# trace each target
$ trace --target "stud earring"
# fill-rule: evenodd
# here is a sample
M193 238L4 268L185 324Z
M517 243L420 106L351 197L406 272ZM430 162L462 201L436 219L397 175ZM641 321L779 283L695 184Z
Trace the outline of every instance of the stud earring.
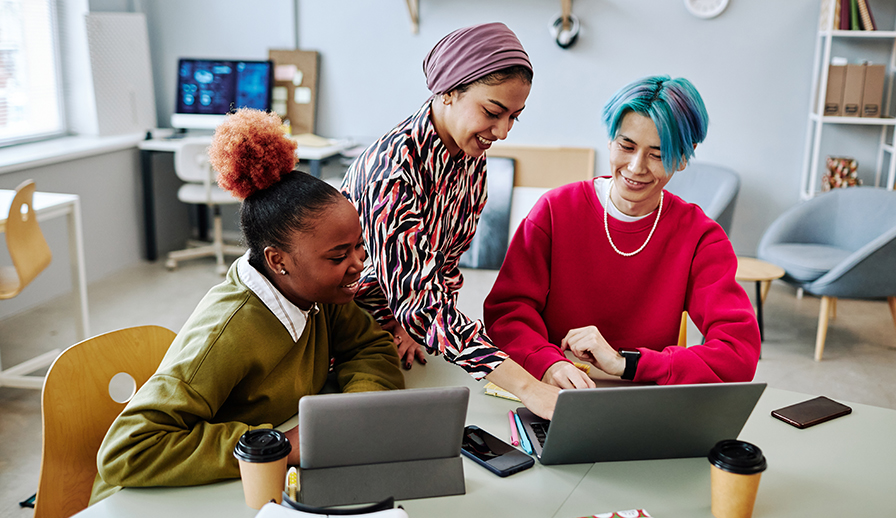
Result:
M280 274L283 275L287 275L287 271L286 270L281 268L280 270Z

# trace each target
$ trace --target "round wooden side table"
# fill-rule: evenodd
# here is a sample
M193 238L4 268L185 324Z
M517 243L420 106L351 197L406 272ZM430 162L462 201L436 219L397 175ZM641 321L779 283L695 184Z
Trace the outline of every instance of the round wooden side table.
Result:
M772 281L780 278L784 276L785 272L782 268L773 264L755 258L745 257L737 257L738 264L735 277L738 282L756 282L756 311L757 319L760 331L761 340L764 340L764 331L762 309L763 305Z

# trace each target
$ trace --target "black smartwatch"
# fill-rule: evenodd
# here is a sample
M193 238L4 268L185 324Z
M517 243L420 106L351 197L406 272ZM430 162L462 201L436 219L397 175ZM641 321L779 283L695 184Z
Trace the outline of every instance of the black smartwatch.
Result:
M628 380L633 380L636 373L639 360L641 356L641 352L638 350L620 349L619 353L625 360L625 366L623 374L621 375L621 379Z

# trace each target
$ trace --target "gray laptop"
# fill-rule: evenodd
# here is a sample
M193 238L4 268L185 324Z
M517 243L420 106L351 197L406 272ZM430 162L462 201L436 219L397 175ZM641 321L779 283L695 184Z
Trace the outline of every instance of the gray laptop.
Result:
M460 452L470 390L464 386L307 396L299 400L298 424L299 434L301 500L307 504L320 506L339 505L380 501L390 496L400 499L462 494L465 490Z
M517 412L535 452L542 464L557 464L695 457L705 456L717 441L737 437L766 387L766 383L720 383L710 384L617 387L569 390L561 390L552 421L543 420L522 406Z

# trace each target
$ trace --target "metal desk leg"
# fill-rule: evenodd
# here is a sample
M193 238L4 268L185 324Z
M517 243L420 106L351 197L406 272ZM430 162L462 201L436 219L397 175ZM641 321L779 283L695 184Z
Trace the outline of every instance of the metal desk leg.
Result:
M209 241L208 233L209 215L208 216L209 206L204 204L196 205L197 209L198 237L198 241Z
M141 150L141 172L143 191L144 238L145 242L145 258L149 261L155 261L158 255L156 237L152 167L152 151L148 150Z
M764 341L764 334L763 315L761 291L761 281L756 281L756 290L757 312L757 319L760 331L760 336L762 341Z
M322 173L322 160L309 160L310 166L310 174L316 178L320 178Z
M83 340L90 336L89 317L86 282L86 271L84 263L83 234L80 207L80 200L75 200L67 217L67 223L68 227L70 259L76 302L76 311L79 315L76 319L76 328L78 341Z

